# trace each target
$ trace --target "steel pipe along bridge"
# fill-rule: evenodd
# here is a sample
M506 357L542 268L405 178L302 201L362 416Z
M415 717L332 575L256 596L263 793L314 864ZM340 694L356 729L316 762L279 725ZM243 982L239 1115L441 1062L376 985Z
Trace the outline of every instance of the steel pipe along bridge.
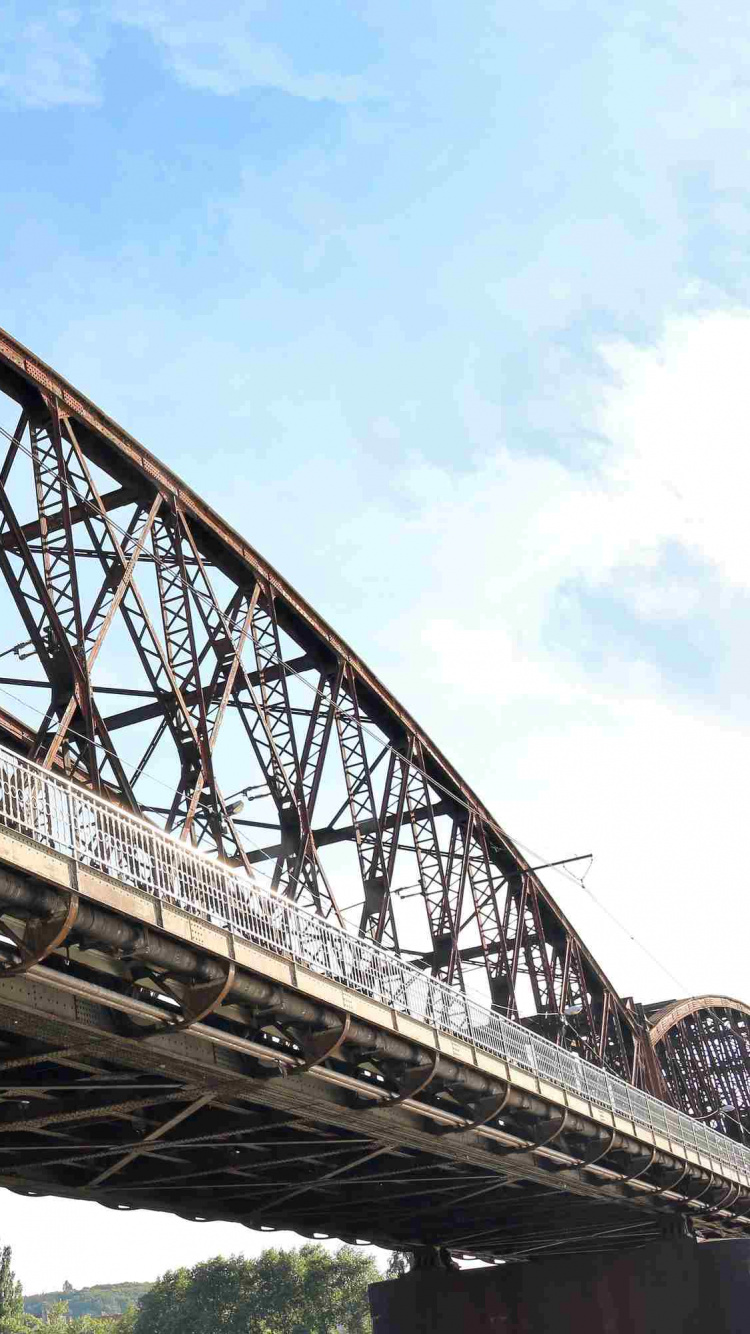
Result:
M304 599L172 472L70 385L7 335L0 333L0 429L6 444L0 474L0 738L0 1184L22 1193L93 1199L118 1210L143 1208L408 1249L424 1246L496 1260L620 1248L684 1230L709 1240L750 1233L748 1009L719 996L652 1007L626 1004L511 839L413 718Z

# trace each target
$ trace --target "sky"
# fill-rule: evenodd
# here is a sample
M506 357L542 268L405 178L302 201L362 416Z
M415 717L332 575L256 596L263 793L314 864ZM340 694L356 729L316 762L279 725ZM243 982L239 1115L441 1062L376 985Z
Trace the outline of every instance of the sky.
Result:
M621 0L532 0L531 4L386 0L104 1L68 5L0 0L0 323L94 399L180 474L296 584L416 716L516 840L544 860L594 853L584 885L552 872L545 881L621 992L647 1001L711 992L750 999L745 963L749 921L745 851L750 713L747 679L750 378L750 12L736 0L655 0L643 8ZM239 1228L2 1195L0 1225L27 1291L99 1280L142 1279L221 1251L257 1253L264 1239Z

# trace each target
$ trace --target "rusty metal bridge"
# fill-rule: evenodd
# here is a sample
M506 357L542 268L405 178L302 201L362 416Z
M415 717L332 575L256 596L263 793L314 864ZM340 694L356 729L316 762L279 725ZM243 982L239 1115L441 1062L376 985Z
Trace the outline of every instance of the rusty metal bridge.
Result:
M0 430L7 440L0 476L0 654L6 669L0 715L0 1184L24 1193L93 1199L117 1209L145 1208L400 1247L435 1245L488 1258L521 1259L538 1253L614 1248L683 1227L710 1238L746 1235L750 1225L750 1010L720 995L642 1007L622 999L518 849L426 734L342 640L262 558L164 465L25 348L0 333Z

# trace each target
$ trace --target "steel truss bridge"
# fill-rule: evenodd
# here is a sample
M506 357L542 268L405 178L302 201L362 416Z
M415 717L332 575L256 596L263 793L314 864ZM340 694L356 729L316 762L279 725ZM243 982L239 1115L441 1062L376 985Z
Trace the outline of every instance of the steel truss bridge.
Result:
M145 1208L400 1247L432 1245L493 1259L616 1247L686 1227L709 1239L747 1234L750 1224L750 1009L720 995L643 1007L623 1000L519 850L418 724L302 597L170 470L11 336L0 333L0 426L6 445L0 476L0 682L0 950L0 1184L23 1193L93 1199L117 1209Z

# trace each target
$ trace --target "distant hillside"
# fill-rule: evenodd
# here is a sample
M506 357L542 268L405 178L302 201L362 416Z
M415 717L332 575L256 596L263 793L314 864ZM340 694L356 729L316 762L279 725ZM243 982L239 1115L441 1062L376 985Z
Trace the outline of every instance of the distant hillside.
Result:
M124 1282L117 1284L101 1284L76 1290L48 1292L24 1297L24 1308L27 1313L41 1318L57 1302L68 1301L70 1315L76 1317L86 1315L94 1316L119 1314L124 1312L132 1304L137 1304L141 1296L153 1287L152 1283Z

